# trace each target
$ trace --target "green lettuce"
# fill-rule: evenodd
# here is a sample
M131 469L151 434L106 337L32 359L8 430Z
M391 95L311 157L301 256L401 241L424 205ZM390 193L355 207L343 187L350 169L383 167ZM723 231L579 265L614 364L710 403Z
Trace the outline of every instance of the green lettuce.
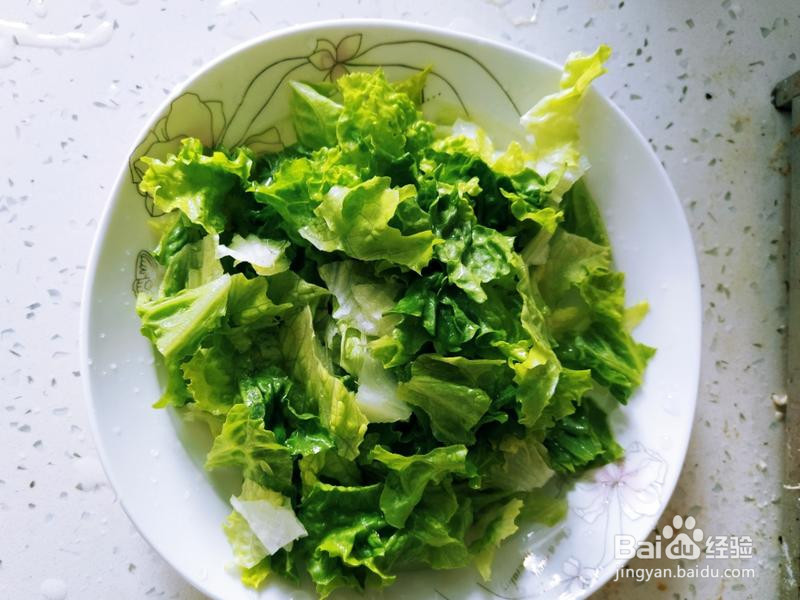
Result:
M300 82L290 82L291 91L290 106L292 118L298 140L305 147L314 149L321 147L334 145L337 139L336 134L337 123L342 112L342 106L327 96L322 94L311 86Z
M447 444L471 444L475 442L474 429L491 405L491 399L485 391L469 384L465 377L450 373L446 374L434 368L428 363L415 362L412 366L412 377L399 386L400 397L407 403L421 410L428 417L432 435L441 442Z
M634 341L628 329L624 295L624 275L612 269L610 247L595 243L586 238L561 230L551 241L548 261L537 270L538 286L551 311L548 317L549 327L558 341L557 352L563 363L572 368L590 369L593 379L607 388L621 402L625 403L640 383L646 365L654 350Z
M289 318L280 333L280 340L284 361L292 377L304 386L306 394L316 401L318 413L322 424L331 435L341 456L353 459L358 453L358 448L366 431L367 420L359 408L353 393L345 387L344 383L329 370L323 351L314 333L311 311L306 308Z
M406 149L412 126L419 120L417 106L407 93L397 90L386 79L382 71L379 69L373 73L354 73L337 81L337 85L342 95L344 108L337 124L337 136L340 146L350 153L360 153L365 150L377 156L399 157Z
M308 534L295 515L288 498L260 485L249 479L245 479L240 495L231 497L230 501L235 510L230 517L235 520L226 527L226 532L230 537L231 533L240 535L240 541L245 543L245 552L238 553L234 547L235 555L242 566L253 567L264 557L259 554L271 555L301 537ZM249 555L248 564L238 559L245 554ZM255 539L241 535L250 533Z
M382 487L379 483L368 486L335 486L318 482L307 494L300 508L299 517L309 533L303 545L311 549L308 560L307 569L322 598L326 597L334 590L341 587L363 588L367 585L378 586L387 585L394 580L394 576L384 572L380 562L386 548L380 533L388 526L380 511L379 501Z
M488 581L491 577L492 565L495 553L501 542L515 533L518 529L516 521L523 506L523 501L515 498L503 504L497 504L484 511L473 529L476 540L469 549L475 556L475 564L484 580Z
M248 180L252 165L252 152L241 148L232 156L218 151L207 157L200 141L192 138L185 138L178 154L169 156L165 161L144 157L143 162L149 166L139 185L141 191L152 196L155 206L165 212L178 209L192 222L202 226L211 234L221 233L228 225L232 212L231 194Z
M143 295L139 296L136 307L137 312L142 322L141 332L151 340L167 361L191 354L196 351L205 336L218 327L221 320L226 315L228 295L231 285L231 277L225 273L218 278L198 287L184 290L174 295L161 299L152 300Z
M327 252L341 251L353 258L366 261L387 260L410 268L418 272L430 261L436 239L432 232L424 231L407 235L388 224L400 202L401 192L391 187L389 178L375 177L351 188L332 186L315 210L316 217L299 230L300 235L320 250Z
M230 466L239 467L245 477L259 483L265 487L283 492L290 492L292 488L292 473L293 469L291 453L284 445L279 443L274 432L265 429L263 420L255 409L241 402L230 408L221 432L215 439L213 445L206 458L205 466L209 469Z
M622 456L623 452L621 447L614 439L606 420L606 415L593 401L587 398L577 410L557 423L544 442L548 450L553 468L559 471L571 473L582 470L591 465L599 465L614 461Z
M582 100L591 82L606 71L603 65L610 57L611 51L608 46L602 45L590 56L575 52L568 57L560 83L560 91L545 97L521 117L520 122L527 132L531 145L527 153L526 164L545 178L557 173L559 179L551 191L559 197L572 186L588 167L588 162L582 154L579 144L579 128L576 116Z
M401 529L421 498L429 483L438 483L444 477L454 473L465 474L467 449L462 444L437 448L424 455L404 456L390 452L381 446L375 446L368 457L382 464L389 470L380 499L380 505L387 522L394 527Z
M229 499L233 510L223 526L244 585L257 589L277 577L297 584L305 571L323 599L342 587L362 591L391 585L402 570L474 568L487 581L499 546L530 523L553 526L567 514L565 492L578 474L621 458L607 412L633 398L654 350L634 340L632 329L647 313L647 303L626 307L623 274L616 270L603 218L581 176L590 165L581 152L577 116L591 81L603 72L609 49L602 45L593 55L570 55L558 90L523 115L518 139L498 150L486 129L465 120L436 124L423 117L430 68L390 82L383 71L332 74L329 82L289 82L289 111L297 142L272 155L243 148L204 148L199 140L186 138L177 153L162 160L148 158L140 189L161 213L152 219L156 281L136 299L142 329L163 359L164 391L155 407L172 407L181 417L207 425L213 437L205 466L242 479L241 493ZM317 66L340 54L359 56L358 35L333 45L321 40L311 60Z
M262 239L252 233L245 238L235 233L229 246L219 245L217 253L217 257L228 256L233 257L235 265L245 262L250 264L258 275L273 275L288 270L290 265L289 259L286 255L286 250L290 245L288 241L279 241Z

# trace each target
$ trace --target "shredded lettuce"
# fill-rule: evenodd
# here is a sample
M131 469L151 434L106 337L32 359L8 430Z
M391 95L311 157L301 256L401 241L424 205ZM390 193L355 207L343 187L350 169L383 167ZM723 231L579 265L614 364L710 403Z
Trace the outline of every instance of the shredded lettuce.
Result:
M290 109L298 143L275 155L259 155L246 148L204 148L197 139L185 139L179 152L162 160L147 157L141 188L165 214L153 220L159 240L153 254L163 268L159 286L136 299L142 330L163 357L166 389L157 404L208 424L214 437L205 466L239 473L244 481L224 527L244 584L257 589L274 576L297 582L306 571L323 598L340 588L366 589L390 585L401 570L421 568L450 569L472 565L488 581L497 548L527 521L554 524L565 515L564 483L582 471L618 459L623 452L608 425L606 408L632 399L654 350L635 341L630 329L646 315L646 304L626 308L623 275L616 270L602 217L581 177L589 165L581 150L576 116L591 81L602 73L610 50L602 45L593 55L570 55L559 88L522 116L519 140L497 151L489 133L474 123L433 124L420 113L428 69L392 83L381 70L346 74L332 83L290 82Z

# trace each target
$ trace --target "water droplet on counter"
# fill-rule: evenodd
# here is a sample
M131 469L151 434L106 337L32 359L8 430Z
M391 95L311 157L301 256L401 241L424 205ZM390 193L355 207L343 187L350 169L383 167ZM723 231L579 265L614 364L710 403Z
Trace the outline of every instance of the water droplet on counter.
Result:
M117 364L113 362L109 364L109 369L113 371L117 369Z
M106 484L106 478L99 460L91 457L82 457L77 459L72 463L77 473L78 481L76 488L81 491L90 491L100 488Z
M98 334L100 339L104 339L106 336L106 334L102 332Z
M11 36L0 36L0 68L9 66L14 63L14 51L15 45Z
M20 47L81 50L88 49L104 45L109 41L113 33L113 24L107 21L103 21L92 30L86 32L74 31L58 34L38 32L26 23L10 21L0 19L0 67L11 65L14 61L14 52Z
M217 13L223 13L228 12L236 8L239 3L239 0L219 0L217 7Z
M64 600L67 596L67 587L63 580L54 578L50 578L43 581L40 586L40 592L45 599L49 600Z
M158 450L156 449L151 449L150 451L150 455L154 458L159 458L160 454Z
M44 0L34 0L32 4L32 8L35 15L40 18L44 18L47 14L47 8L45 5Z

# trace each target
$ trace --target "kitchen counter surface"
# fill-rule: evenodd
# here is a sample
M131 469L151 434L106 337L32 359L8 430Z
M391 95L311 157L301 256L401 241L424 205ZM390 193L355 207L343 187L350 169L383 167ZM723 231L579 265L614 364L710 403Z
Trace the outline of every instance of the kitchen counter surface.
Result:
M595 597L637 599L773 598L777 596L783 427L774 405L783 398L786 306L785 274L788 120L768 103L771 86L800 67L800 7L795 1L650 1L592 0L399 2L355 0L331 2L73 0L5 0L0 11L0 263L0 597L13 599L202 598L139 537L104 478L90 435L78 359L78 323L81 289L89 247L109 190L135 136L168 91L205 62L241 41L290 24L340 17L382 17L419 21L498 39L560 62L573 50L608 42L616 51L599 86L633 119L660 157L683 202L697 248L703 287L704 318L702 374L694 432L684 471L661 526L675 514L693 515L706 534L751 536L754 556L747 561L717 561L717 568L754 567L755 577L656 579L641 584L630 579L608 585ZM35 33L71 33L72 42L47 41ZM640 567L665 566L640 560Z

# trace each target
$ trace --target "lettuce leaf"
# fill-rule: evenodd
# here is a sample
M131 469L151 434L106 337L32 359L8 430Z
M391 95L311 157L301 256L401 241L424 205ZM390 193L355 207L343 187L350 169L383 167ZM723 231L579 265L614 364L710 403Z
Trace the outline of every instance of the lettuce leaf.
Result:
M286 250L290 245L288 241L279 241L262 239L253 234L243 237L235 233L229 246L218 245L217 257L229 256L234 259L234 266L245 262L250 264L258 275L273 275L288 270L291 263L286 255Z
M293 467L291 455L288 449L277 441L275 433L264 428L263 413L241 402L230 408L220 434L215 438L211 449L206 457L205 468L212 469L228 466L235 466L240 468L246 478L255 481L264 486L285 493L291 493Z
M240 495L231 497L230 502L234 510L225 523L224 530L232 546L237 565L250 570L260 563L265 557L273 555L297 539L306 536L307 532L294 513L289 499L248 479L244 480Z
M369 458L382 464L389 470L380 499L380 505L387 522L398 529L403 528L408 518L421 499L426 488L431 483L439 483L443 477L456 473L465 474L467 450L462 444L453 446L439 447L424 455L405 456L391 452L380 446L374 447L369 454Z
M483 579L487 582L491 577L492 565L495 553L501 542L516 532L518 528L516 521L523 506L523 500L515 498L503 504L497 504L483 511L481 516L474 526L473 534L477 539L469 549L474 555L475 564Z
M560 91L545 97L521 117L520 122L529 137L530 147L527 151L526 162L537 173L547 178L554 174L558 175L558 183L553 186L553 194L560 198L588 168L588 161L581 153L579 145L579 129L576 116L582 100L592 81L607 71L602 64L612 55L609 46L601 45L591 56L575 52L568 57L560 83Z
M444 478L439 484L431 484L426 487L424 494L407 520L404 528L393 533L386 544L382 562L383 567L392 569L403 568L408 569L426 566L438 569L451 569L466 566L473 559L464 540L473 520L473 509L471 499L465 494L458 499L448 478Z
M216 415L226 415L232 406L240 400L238 377L241 360L230 348L225 346L224 341L220 340L209 347L201 348L187 361L181 365L183 377L188 381L188 389L194 402L194 407Z
M280 343L286 368L296 383L304 388L306 394L316 402L321 423L334 439L338 452L342 457L353 459L358 455L358 448L367 429L367 420L359 408L354 395L330 370L313 328L311 311L307 307L287 319L285 324L280 331Z
M344 107L337 124L337 137L340 146L350 153L360 153L362 148L368 152L378 156L398 157L404 153L408 139L409 129L419 118L416 105L408 94L394 88L386 79L382 70L378 69L372 73L355 73L337 80L337 85L342 95Z
M174 295L162 299L152 300L143 295L139 296L136 307L137 313L142 321L141 332L151 340L167 361L191 354L197 349L205 336L219 326L221 319L226 315L228 295L231 285L231 279L227 274L222 276L201 286L181 291Z
M299 517L310 535L304 544L309 554L307 568L320 596L324 598L337 588L346 587L363 588L367 585L376 586L389 585L395 577L385 572L379 563L385 552L385 546L379 533L387 527L379 506L382 485L378 484L367 486L335 486L318 482L307 494L300 508Z
M152 196L156 207L165 212L179 209L192 222L204 227L209 234L221 233L228 225L232 208L229 196L235 190L242 187L249 177L253 161L250 151L241 148L231 157L222 152L213 152L211 156L205 155L202 143L193 137L182 140L181 150L175 155L169 155L165 162L144 156L141 160L149 166L139 185L141 191Z
M614 439L606 420L606 414L591 400L586 397L576 412L559 421L545 439L544 444L548 450L552 467L557 471L572 473L584 470L589 467L615 461L622 456L623 452L621 447Z
M356 393L356 401L363 414L371 422L391 422L407 420L411 415L411 407L402 399L395 376L387 371L377 359L368 354L363 359L362 365L358 372L358 389Z
M418 273L430 261L436 239L431 231L423 231L407 236L389 224L400 201L400 192L391 186L388 178L375 177L351 188L332 186L315 210L316 218L299 230L300 235L320 250L327 252L340 251L353 258L366 261L385 260L408 267Z
M294 125L298 140L303 146L313 149L326 146L333 146L336 142L336 133L337 123L342 111L342 106L329 97L322 94L311 86L307 84L295 81L290 83L291 94L290 99L290 106L292 121Z
M289 106L297 142L275 154L255 154L249 149L205 149L193 138L165 160L150 159L140 188L164 214L154 219L156 284L136 299L143 332L165 358L165 391L156 406L177 406L181 416L208 424L213 440L206 466L240 475L245 482L225 526L243 584L257 589L273 576L296 582L304 568L323 598L340 588L363 590L390 585L402 569L454 569L474 564L488 581L496 551L526 521L552 526L566 514L565 492L577 474L621 457L605 411L628 400L640 384L652 349L635 341L630 331L646 315L646 303L626 308L623 275L615 270L604 221L581 177L589 162L581 155L577 115L591 81L602 73L610 51L602 45L595 54L570 56L559 89L522 116L520 138L499 150L481 126L457 119L451 126L427 121L421 113L430 68L395 83L381 71L345 73L339 67L326 82L289 82ZM310 59L317 67L337 56L360 56L360 37L352 34L335 46L322 39Z
M538 285L551 310L548 320L549 327L558 341L557 352L563 363L571 368L590 369L593 379L607 388L621 402L625 403L639 385L647 362L653 354L653 349L634 341L627 328L624 292L624 275L612 269L610 249L577 235L561 231L551 240L549 260L537 270Z
M529 492L545 485L552 476L553 472L548 465L548 454L546 448L531 434L521 439L512 435L503 438L498 445L498 449L502 454L502 462L494 466L490 471L486 482L489 486L513 492Z
M491 399L484 390L470 385L466 378L433 368L430 363L417 361L412 366L412 375L410 380L399 385L400 397L409 404L423 411L429 420L432 434L439 441L446 444L471 444L475 442L474 429L491 405Z
M394 306L400 289L396 283L374 277L362 264L352 260L325 263L319 267L319 274L335 298L335 304L332 316L336 320L371 336L378 336L390 331L397 319L387 314Z

